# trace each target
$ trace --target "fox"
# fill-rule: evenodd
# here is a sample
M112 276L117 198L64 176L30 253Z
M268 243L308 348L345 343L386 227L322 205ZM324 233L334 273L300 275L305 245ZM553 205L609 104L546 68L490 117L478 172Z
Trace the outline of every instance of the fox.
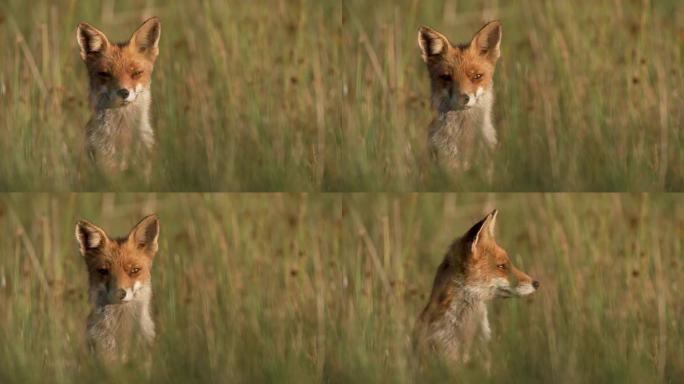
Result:
M135 163L144 161L151 151L155 143L154 132L150 123L151 85L152 74L159 51L158 47L161 33L161 24L158 18L153 17L143 22L126 43L111 43L104 33L87 23L82 22L77 25L77 41L80 48L80 56L87 69L89 81L89 97L92 116L86 126L85 150L91 160L109 170L127 170Z
M151 346L155 338L155 325L150 314L150 305L152 296L151 271L153 261L158 249L158 239L160 230L159 219L154 213L145 217L132 228L126 237L110 238L104 230L86 220L78 220L75 232L81 254L84 259L88 275L89 287L89 298L92 308L86 322L86 339L91 353L109 360L125 360L130 352L139 346Z
M477 336L485 346L491 337L491 331L488 318L486 302L495 298L506 298L526 296L535 292L540 286L539 282L513 266L505 250L496 243L494 232L498 211L494 210L474 225L463 235L451 244L436 272L429 301L420 314L414 330L414 346L421 351L433 351L448 361L456 363L465 363L469 361L471 348L475 346Z
M428 128L428 141L431 154L441 163L457 168L461 166L468 168L470 154L476 143L477 135L481 137L491 153L498 144L497 134L492 121L492 111L494 103L493 78L497 62L500 56L500 47L502 35L502 27L500 21L492 21L485 24L467 44L454 45L441 33L427 26L420 26L418 33L418 42L421 52L421 56L427 67L431 86L431 106L437 113Z

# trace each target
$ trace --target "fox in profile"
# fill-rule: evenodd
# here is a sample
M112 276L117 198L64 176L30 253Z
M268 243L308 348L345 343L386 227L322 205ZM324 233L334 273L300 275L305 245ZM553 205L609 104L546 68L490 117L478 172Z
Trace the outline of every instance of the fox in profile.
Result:
M84 22L80 23L77 28L77 41L80 48L80 55L87 68L90 87L90 102L93 113L86 127L86 150L92 159L109 170L124 170L130 167L131 163L142 162L154 145L154 135L149 118L149 109L151 101L151 77L159 51L158 47L161 31L160 22L155 16L144 22L126 43L111 43L103 32Z
M431 89L431 104L437 115L430 124L428 137L431 151L440 162L457 167L468 163L469 153L476 143L475 138L479 135L491 150L497 146L497 135L492 122L492 110L494 101L493 78L497 61L500 56L500 46L502 35L502 27L498 21L492 21L482 27L468 44L452 45L446 37L432 28L422 26L418 33L418 43L430 77Z
M149 215L136 224L126 237L118 238L110 238L104 230L85 220L79 221L76 226L76 238L80 247L80 252L84 258L89 278L89 298L93 308L87 320L87 337L89 348L98 355L110 359L125 359L128 352L140 344L151 345L155 337L155 327L150 312L150 303L152 295L151 278L151 269L154 257L158 250L159 221L156 215Z
M450 361L459 362L468 362L469 352L477 335L483 341L489 341L491 334L487 313L486 302L494 298L509 298L529 295L539 289L540 283L513 266L505 251L495 241L494 232L497 214L496 209L473 226L461 237L452 243L437 271L429 301L420 315L415 328L414 341L422 351L433 350Z

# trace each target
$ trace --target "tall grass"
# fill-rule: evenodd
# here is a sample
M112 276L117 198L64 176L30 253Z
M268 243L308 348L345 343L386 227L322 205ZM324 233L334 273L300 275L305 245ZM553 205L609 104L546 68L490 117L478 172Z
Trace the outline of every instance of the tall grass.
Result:
M421 190L508 191L670 191L684 188L684 141L682 128L684 15L678 1L473 1L429 1L286 0L161 2L134 0L91 2L5 0L0 7L0 189L44 191L100 190L143 191L410 191ZM76 22L87 20L115 39L126 39L142 19L153 14L163 22L160 54L153 78L153 123L158 139L150 182L136 174L102 175L91 169L83 152L84 126L88 118L86 74L74 39ZM501 143L490 164L481 156L470 171L441 170L430 161L425 147L426 129L431 117L427 76L416 45L417 26L428 23L456 41L467 41L485 20L499 18L503 24L502 58L498 66L495 83L497 101L494 112Z
M337 83L341 7L337 1L217 1L159 2L143 1L61 2L9 0L0 5L3 20L0 26L0 119L3 128L0 137L0 188L6 190L111 190L134 191L159 190L312 190L321 188L327 133L339 128L337 114L332 110L338 90ZM158 140L150 183L146 183L141 174L103 175L92 169L83 151L84 127L89 117L86 70L79 57L74 26L84 19L102 30L114 41L127 39L143 19L156 14L162 21L160 52L153 76L153 123Z
M358 185L375 190L396 189L487 191L624 191L681 190L684 176L681 127L683 121L681 108L683 80L684 14L674 1L517 1L432 1L370 2L345 0L345 51L350 54L343 56L345 83L343 132L346 140L345 167L336 173L344 180L350 163L357 172L357 179L345 185L351 189ZM495 78L495 125L499 134L500 144L493 160L494 177L487 177L490 166L483 155L472 170L446 174L436 171L428 162L425 146L428 124L430 120L428 75L417 50L417 26L427 24L443 32L455 43L468 41L484 22L499 18L503 25L502 55Z
M680 320L684 314L681 282L684 229L682 195L472 195L140 195L21 194L0 196L0 359L0 382L188 382L442 382L451 378L466 382L482 379L498 382L677 382L684 373L684 329ZM449 242L494 206L500 209L496 237L518 267L541 281L541 289L529 298L494 301L489 307L494 339L489 343L492 365L488 375L479 354L467 365L450 365L435 361L420 372L414 371L409 336L416 317L427 300L434 273ZM85 216L114 235L124 234L143 214L156 211L161 219L160 251L153 266L153 313L159 336L151 357L120 366L102 366L90 359L84 346L84 322L88 310L86 273L73 236L75 221ZM140 361L152 360L150 370Z

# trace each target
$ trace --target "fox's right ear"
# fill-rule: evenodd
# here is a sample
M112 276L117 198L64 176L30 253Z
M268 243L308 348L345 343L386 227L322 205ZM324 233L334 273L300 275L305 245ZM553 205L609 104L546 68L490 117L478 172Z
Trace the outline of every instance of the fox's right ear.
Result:
M109 44L109 42L105 35L100 31L92 26L84 22L80 22L77 28L77 39L80 49L81 58L84 60L90 55L103 53Z
M429 57L440 56L444 54L447 51L450 44L447 38L443 35L431 28L426 26L421 26L418 33L418 43L421 49L423 60L427 62Z
M85 220L81 220L77 222L75 234L80 246L81 254L85 256L88 251L103 248L107 240L107 236L104 230Z
M474 225L464 236L465 243L468 251L473 252L481 241L494 240L494 233L498 211L495 209L484 218Z

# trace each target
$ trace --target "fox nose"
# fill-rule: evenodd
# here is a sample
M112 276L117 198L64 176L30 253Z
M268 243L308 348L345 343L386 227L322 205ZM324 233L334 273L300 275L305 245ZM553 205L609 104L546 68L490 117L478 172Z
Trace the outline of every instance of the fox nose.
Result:
M470 98L469 95L465 94L462 94L461 97L463 101L463 103L464 105L469 103Z
M117 290L116 294L119 300L123 300L126 296L126 291L123 289L118 289L118 292Z
M538 281L533 281L532 286L536 289L538 289L540 285L540 282Z
M117 91L118 96L122 98L123 99L127 99L130 94L129 90L125 88L122 88Z

